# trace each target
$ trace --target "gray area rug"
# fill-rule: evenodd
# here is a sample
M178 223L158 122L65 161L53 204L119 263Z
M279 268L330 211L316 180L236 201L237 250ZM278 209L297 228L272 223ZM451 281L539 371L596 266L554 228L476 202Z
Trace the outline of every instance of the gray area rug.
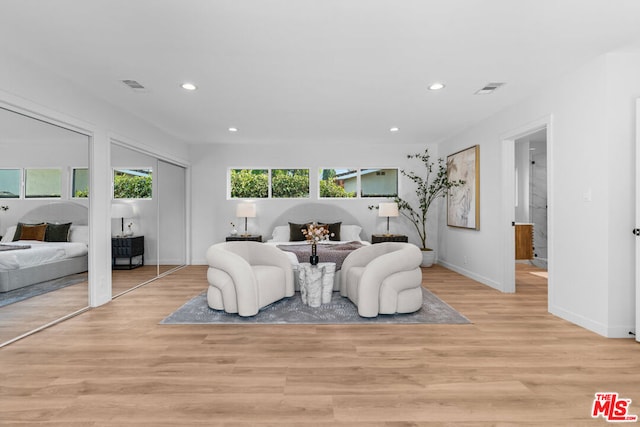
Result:
M423 306L418 312L407 314L379 315L375 318L362 318L357 313L357 307L346 298L340 296L339 292L334 292L330 303L325 304L315 309L302 303L299 291L292 297L283 299L261 309L257 315L250 317L244 317L209 308L206 297L206 291L195 297L160 322L162 324L365 324L369 323L390 324L469 324L469 320L429 291L423 288Z
M88 273L80 273L48 281L35 284L10 291L0 293L0 307L19 302L24 300L69 286L88 280Z

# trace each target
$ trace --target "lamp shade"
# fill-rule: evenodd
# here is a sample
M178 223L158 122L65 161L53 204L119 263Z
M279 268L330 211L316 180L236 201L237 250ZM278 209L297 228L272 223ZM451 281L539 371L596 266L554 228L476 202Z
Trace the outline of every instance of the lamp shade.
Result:
M399 216L398 206L396 202L391 202L389 203L380 203L379 206L379 216L384 217L395 217Z
M254 203L239 203L236 208L236 216L242 218L252 217L256 217L256 204Z
M132 206L127 204L117 203L119 204L112 204L111 211L111 218L134 218L134 211Z

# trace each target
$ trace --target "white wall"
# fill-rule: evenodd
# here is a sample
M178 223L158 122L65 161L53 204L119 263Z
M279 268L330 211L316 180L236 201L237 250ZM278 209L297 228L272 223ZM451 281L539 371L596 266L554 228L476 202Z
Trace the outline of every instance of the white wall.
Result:
M442 156L478 143L481 149L481 231L450 229L443 224L439 234L440 259L444 264L498 289L502 289L502 262L506 249L501 244L503 198L501 176L502 161L501 142L504 135L547 116L552 117L551 138L548 142L550 187L549 210L554 225L550 243L550 258L549 307L550 312L605 336L626 338L633 327L633 288L634 254L632 234L634 205L633 132L634 99L640 95L640 56L628 54L610 54L596 59L546 88L542 88L537 96L504 111L444 142L439 148ZM585 193L591 193L591 201L585 200Z
M85 88L77 87L71 82L0 48L0 105L44 118L86 132L92 136L89 165L91 176L90 223L91 227L89 265L90 303L93 307L111 300L110 220L111 187L110 164L110 143L112 138L129 141L147 150L185 164L188 153L186 146L167 134L132 115L117 109L90 94Z
M194 264L205 264L205 251L211 244L223 241L231 229L230 222L235 222L240 231L244 228L244 220L235 218L235 208L239 201L227 199L227 172L229 168L310 168L311 199L302 200L294 199L257 200L257 217L249 219L249 232L262 235L265 240L270 238L274 220L285 210L300 203L318 202L318 170L322 168L367 167L397 168L419 171L420 163L406 158L407 154L421 152L428 147L433 157L437 156L437 146L424 144L394 145L391 140L388 145L364 146L323 145L312 148L287 145L223 145L209 146L191 145L193 206L192 221L192 258ZM367 207L388 199L367 198L365 199L326 200L321 203L333 204L345 209L358 219L364 230L363 235L368 239L373 233L386 231L386 219L377 216L377 211L371 211ZM393 234L407 234L412 242L418 244L418 240L409 223L400 218L391 218L390 229ZM429 227L429 244L435 245L437 241L437 216L434 210ZM413 198L413 190L408 180L400 178L399 189L401 197Z

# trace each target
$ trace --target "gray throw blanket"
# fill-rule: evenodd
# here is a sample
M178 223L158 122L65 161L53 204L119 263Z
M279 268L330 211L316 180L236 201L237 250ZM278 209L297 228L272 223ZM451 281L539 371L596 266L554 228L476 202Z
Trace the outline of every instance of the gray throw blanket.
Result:
M14 250L27 249L31 247L30 245L16 245L4 244L0 244L0 251L7 251Z
M336 271L340 269L344 260L352 251L364 246L362 243L354 241L341 244L317 244L317 255L319 259L319 262L334 262L336 265ZM293 252L297 257L299 262L309 262L309 258L311 255L311 244L306 244L304 245L277 245L278 248L285 251Z

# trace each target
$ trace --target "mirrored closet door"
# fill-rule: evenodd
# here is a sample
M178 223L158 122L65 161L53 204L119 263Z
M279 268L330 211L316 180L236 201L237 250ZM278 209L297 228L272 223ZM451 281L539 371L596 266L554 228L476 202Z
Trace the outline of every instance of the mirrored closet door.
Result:
M156 278L160 275L186 264L186 169L119 143L112 143L111 160L113 175L112 220L112 293L114 298Z
M0 107L0 235L2 239L0 254L0 345L73 313L88 307L88 265L87 260L88 242L89 176L88 170L89 136ZM52 252L57 247L64 247L69 258L56 260ZM26 225L18 227L19 222Z

